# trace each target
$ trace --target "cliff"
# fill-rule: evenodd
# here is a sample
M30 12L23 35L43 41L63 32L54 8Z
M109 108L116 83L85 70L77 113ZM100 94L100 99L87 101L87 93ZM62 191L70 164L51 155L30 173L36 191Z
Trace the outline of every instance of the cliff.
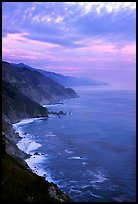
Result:
M47 108L42 107L38 102L48 102L46 103L54 102L58 99L70 97L77 97L77 94L71 89L65 89L65 87L55 84L44 77L34 72L23 69L19 72L13 67L9 63L3 62L2 79L2 143L1 147L2 151L2 202L66 202L70 202L71 200L68 195L64 194L56 185L47 181L43 178L33 173L28 166L24 160L30 156L23 152L18 148L16 144L20 139L19 135L15 133L12 127L12 123L14 123L20 120L25 118L36 117L48 117L48 112Z
M16 87L14 87L9 83L5 81L3 81L2 84L2 112L5 116L7 118L13 123L24 118L37 117L46 117L48 116L48 112L46 108L43 107L39 104L30 98L25 95L24 95L21 93L19 91Z
M60 101L60 100L78 97L74 90L70 88L66 88L62 85L49 78L44 76L40 73L36 71L30 69L26 67L18 68L10 63L4 62L2 64L2 79L7 82L11 84L14 87L21 93L41 104L45 104L56 103Z

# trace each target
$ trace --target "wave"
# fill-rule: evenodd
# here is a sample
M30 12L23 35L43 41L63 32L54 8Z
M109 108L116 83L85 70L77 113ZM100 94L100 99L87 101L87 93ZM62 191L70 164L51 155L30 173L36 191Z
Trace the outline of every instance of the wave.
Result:
M28 118L27 120L21 121L15 124L13 124L13 126L15 130L16 134L17 132L21 138L21 140L19 140L17 144L18 148L22 150L24 152L29 154L33 152L32 151L37 149L42 145L36 142L31 139L29 134L26 134L23 132L21 127L17 127L21 124L24 124L29 122L27 121L32 122L32 119L29 120Z
M25 152L29 154L33 152L32 151L36 150L37 149L41 146L43 145L40 144L35 142L30 140L31 139L25 138L21 139L17 144L18 148Z
M15 128L19 126L19 125L31 123L35 121L36 120L40 120L44 118L30 118L28 119L24 119L18 122L19 123L15 123L11 124L13 125L13 128Z
M89 187L91 185L84 185L80 187L83 189Z
M66 149L65 152L69 154L75 153L71 150Z
M33 118L22 120L20 122L13 124L13 127L16 133L18 133L21 138L21 139L17 144L18 148L26 153L30 154L31 155L30 158L29 158L25 160L29 167L31 168L32 172L36 173L37 175L45 177L49 182L54 182L49 172L48 172L43 168L43 164L47 158L47 156L46 154L38 153L38 151L36 156L36 153L33 151L35 150L42 146L42 145L36 142L31 139L31 135L27 134L25 134L20 126L20 125L30 123L36 121L34 120L42 119L40 118ZM50 136L53 136L51 132L50 131Z
M77 159L79 160L84 159L82 157L78 156L74 156L72 157L68 157L68 159Z
M46 180L50 182L54 182L53 183L55 182L51 176L50 172L45 170L43 167L43 163L44 165L46 158L47 160L47 155L32 155L31 157L25 160L26 162L33 172L40 176L45 177Z
M102 172L98 171L95 175L94 173L94 177L97 179L94 181L92 182L95 182L102 183L107 180L108 180L106 176L105 178L105 176Z
M90 191L90 195L92 195L92 196L97 198L101 198L101 196L99 196L91 192Z
M76 189L72 189L71 187L70 192L81 193L83 192L81 191Z
M50 137L55 137L57 135L55 134L51 132L50 132L45 136Z

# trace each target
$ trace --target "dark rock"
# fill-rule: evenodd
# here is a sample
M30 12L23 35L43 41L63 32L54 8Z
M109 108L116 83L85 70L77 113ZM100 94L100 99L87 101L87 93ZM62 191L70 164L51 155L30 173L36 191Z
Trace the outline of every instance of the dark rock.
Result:
M58 114L62 115L66 115L65 114L63 111L59 111Z
M34 155L41 155L37 152L35 152Z

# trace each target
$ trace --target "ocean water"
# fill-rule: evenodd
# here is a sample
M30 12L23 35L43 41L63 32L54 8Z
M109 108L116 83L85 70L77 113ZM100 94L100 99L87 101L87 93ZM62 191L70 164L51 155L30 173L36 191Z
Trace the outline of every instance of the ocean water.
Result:
M17 124L14 124L14 128L19 132L22 137L21 141L18 142L18 146L24 151L29 153L33 156L26 160L29 166L38 174L43 176L50 181L56 183L62 191L69 194L75 202L136 202L136 119L136 106L135 91L128 91L94 90L89 90L79 91L80 98L72 99L63 101L63 104L49 105L45 106L51 111L59 111L61 110L68 114L59 116L57 115L51 115L48 119L44 118L23 120Z

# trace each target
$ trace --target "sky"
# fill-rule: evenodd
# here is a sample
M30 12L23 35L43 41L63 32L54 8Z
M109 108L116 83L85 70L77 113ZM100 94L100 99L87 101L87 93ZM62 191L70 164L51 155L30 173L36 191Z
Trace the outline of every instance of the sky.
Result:
M53 71L64 75L82 77L82 76L100 80L107 82L117 88L124 89L135 89L136 75L136 2L2 2L2 58L6 61L16 63L24 63L35 68L43 69L47 71Z

